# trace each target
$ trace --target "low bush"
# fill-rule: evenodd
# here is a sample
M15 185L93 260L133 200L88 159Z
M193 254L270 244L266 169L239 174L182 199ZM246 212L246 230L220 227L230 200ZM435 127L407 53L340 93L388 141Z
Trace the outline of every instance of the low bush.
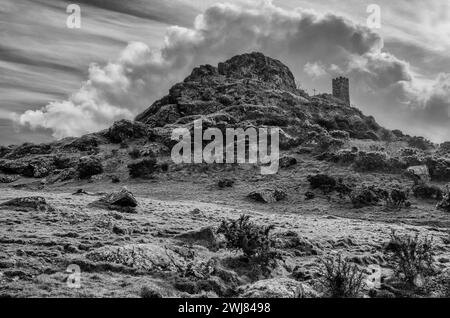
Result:
M375 171L381 171L387 168L386 160L387 158L385 153L379 152L366 152L360 151L354 162L354 166L356 170L364 172Z
M99 158L92 156L88 156L80 158L77 169L80 178L83 179L87 179L94 175L97 175L102 173L103 172L103 168L101 160Z
M420 238L418 234L414 236L406 235L402 236L398 235L394 232L392 232L390 241L387 246L386 251L388 254L390 262L393 264L395 273L396 275L407 283L413 286L419 286L421 280L434 273L433 266L433 243L432 239L428 237Z
M333 192L335 188L337 183L336 179L330 176L323 174L317 174L319 175L309 176L307 178L308 182L309 182L312 189L319 189L325 194L327 194Z
M351 263L340 255L336 258L329 257L322 261L323 267L322 272L323 278L322 283L326 290L326 294L330 297L335 298L356 298L364 285L365 276L356 265Z
M142 178L151 177L153 174L157 169L157 162L155 158L145 158L128 164L128 168L130 176L133 178Z
M423 183L420 183L413 186L412 191L415 198L423 199L427 200L431 199L436 200L442 200L443 198L443 193L442 189L437 186L435 186Z

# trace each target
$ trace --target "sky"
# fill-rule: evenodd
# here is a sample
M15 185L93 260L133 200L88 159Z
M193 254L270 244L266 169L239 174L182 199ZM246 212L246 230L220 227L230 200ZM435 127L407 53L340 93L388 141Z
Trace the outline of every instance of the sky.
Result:
M81 28L68 28L66 21L71 14L65 11L71 2L56 0L1 0L0 6L0 145L28 142L44 142L70 136L77 136L109 127L114 121L124 118L131 119L167 93L172 85L184 79L194 67L203 64L216 64L238 54L257 51L280 60L290 67L301 86L310 93L316 92L331 93L331 77L344 75L350 78L352 104L368 115L373 115L380 124L391 129L399 129L411 135L422 135L437 143L450 140L450 22L450 3L446 0L344 0L235 0L214 1L210 0L83 0L76 2L80 8ZM379 28L367 22L373 11L368 12L368 6L375 4L380 10Z

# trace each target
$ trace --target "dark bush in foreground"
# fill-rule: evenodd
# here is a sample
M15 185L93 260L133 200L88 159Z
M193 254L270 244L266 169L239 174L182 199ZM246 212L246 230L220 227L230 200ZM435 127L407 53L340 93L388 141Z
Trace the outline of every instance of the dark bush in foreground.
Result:
M322 270L323 279L322 283L326 290L327 296L334 298L356 298L364 285L364 281L365 275L360 271L356 265L351 263L340 255L336 258L329 257L322 261L324 267Z
M427 200L429 199L438 200L442 200L443 198L443 191L437 186L430 185L422 183L413 186L412 190L414 197Z
M86 179L94 175L97 175L102 173L103 172L103 168L101 160L99 158L92 156L86 156L88 157L84 157L80 158L77 169L80 178L82 179Z
M420 239L419 234L412 236L407 235L401 236L393 232L391 235L391 239L386 249L387 252L390 253L390 260L393 264L396 275L410 285L418 285L418 280L422 280L426 277L434 273L433 266L433 243L432 239L427 237Z
M156 170L157 164L157 162L155 158L145 158L128 164L129 173L132 178L142 178L151 177Z
M218 234L223 234L226 240L226 247L235 250L241 250L247 258L264 272L266 272L275 265L275 261L279 256L277 252L272 249L273 243L269 232L275 227L272 225L266 226L257 224L250 221L250 216L242 215L238 220L223 220L217 232Z

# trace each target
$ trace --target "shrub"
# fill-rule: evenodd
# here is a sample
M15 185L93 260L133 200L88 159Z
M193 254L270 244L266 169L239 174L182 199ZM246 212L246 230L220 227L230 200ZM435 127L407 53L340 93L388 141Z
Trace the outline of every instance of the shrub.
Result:
M151 177L154 172L156 171L157 163L156 159L154 158L145 158L128 164L129 173L132 178L140 178Z
M410 202L408 200L409 194L409 190L394 189L389 192L384 192L382 193L386 195L383 198L385 201L386 206L389 208L396 208L400 209L402 207L408 207L410 206Z
M450 189L447 187L444 192L443 195L442 200L437 204L436 208L447 212L450 212Z
M400 236L393 232L392 232L390 241L387 246L386 250L390 255L390 260L394 265L394 270L396 275L410 285L417 285L417 279L422 279L434 273L433 266L433 244L432 239L427 237L420 239L418 233L414 236L404 235L406 236Z
M420 183L413 186L412 190L414 197L422 199L426 199L441 200L443 199L443 191L437 186L430 185L422 183Z
M386 169L386 154L381 152L365 152L361 151L356 158L354 164L355 169L362 171L378 171Z
M160 292L154 289L150 288L146 286L145 286L141 288L140 293L141 298L163 298Z
M322 283L326 289L329 297L336 298L353 298L357 297L364 284L365 275L361 272L355 264L351 264L348 260L342 258L341 254L336 258L329 257L322 261L323 265L322 271L323 279Z
M349 139L349 133L345 131L338 130L334 130L329 133L331 137L335 138L336 139L341 139L345 140Z
M350 194L350 198L354 208L362 208L362 207L378 205L383 196L387 196L385 190L379 189L373 186L368 187L363 187L358 189L354 191Z
M407 142L408 142L408 146L416 148L422 150L426 150L433 149L434 147L433 143L423 137L419 137L413 136L415 137L410 137Z
M128 152L129 156L133 159L137 159L141 157L141 151L137 148L135 147L133 148Z
M223 234L226 240L226 247L235 250L241 250L247 258L257 264L264 270L274 266L274 261L278 256L276 252L272 250L273 242L270 236L270 232L275 227L272 225L265 226L256 224L250 221L250 216L246 215L242 215L238 220L223 220L217 232L218 234Z
M337 183L337 182L334 178L327 175L321 174L317 174L319 175L312 176L308 176L307 179L312 189L320 189L325 194L327 194L333 192Z
M88 157L84 157L80 158L77 169L80 178L82 179L86 179L94 175L100 174L103 172L103 168L101 160L99 158L91 156L86 156Z

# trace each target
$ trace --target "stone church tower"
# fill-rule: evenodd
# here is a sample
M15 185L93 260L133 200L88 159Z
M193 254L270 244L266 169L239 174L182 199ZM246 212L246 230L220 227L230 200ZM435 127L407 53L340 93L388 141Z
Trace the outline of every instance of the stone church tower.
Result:
M349 82L349 79L344 77L339 77L332 80L332 93L334 97L340 99L344 102L349 106L350 106Z

